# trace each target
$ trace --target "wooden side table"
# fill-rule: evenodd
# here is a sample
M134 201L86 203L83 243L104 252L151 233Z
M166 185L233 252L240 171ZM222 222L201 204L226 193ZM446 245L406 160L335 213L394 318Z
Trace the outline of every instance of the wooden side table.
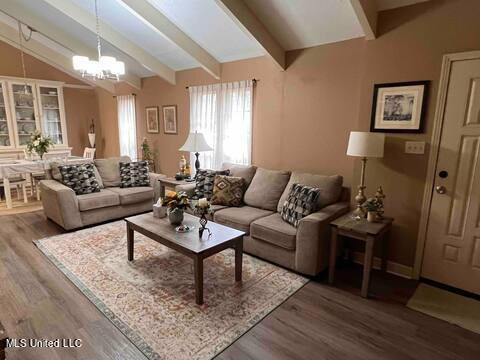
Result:
M344 236L360 240L365 242L365 251L363 277L361 293L362 297L367 297L368 294L373 257L373 250L376 241L382 241L382 262L381 267L382 271L386 271L387 242L386 235L390 232L392 225L394 219L385 217L377 222L372 223L364 219L357 220L352 217L352 212L335 220L330 223L332 229L330 248L329 281L331 285L334 281L335 266L337 255L337 246L338 236Z
M163 178L159 179L160 185L160 197L164 198L165 196L165 191L166 187L175 189L176 186L181 185L191 184L195 182L188 182L184 180L176 180L175 178L171 177L166 177L168 178Z

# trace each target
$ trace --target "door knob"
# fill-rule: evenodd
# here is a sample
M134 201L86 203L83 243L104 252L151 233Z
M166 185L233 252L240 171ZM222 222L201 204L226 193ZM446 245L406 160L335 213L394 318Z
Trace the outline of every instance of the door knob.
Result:
M445 186L439 185L435 187L436 192L440 194L444 194L446 193L446 189Z

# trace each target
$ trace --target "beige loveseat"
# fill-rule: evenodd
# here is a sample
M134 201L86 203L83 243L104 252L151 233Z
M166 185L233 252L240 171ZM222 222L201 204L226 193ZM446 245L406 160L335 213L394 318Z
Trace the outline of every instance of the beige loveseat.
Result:
M330 234L329 223L334 219L348 212L350 207L348 189L342 186L343 178L337 175L331 176L315 175L297 172L276 171L248 166L225 164L224 169L230 169L230 175L244 178L247 184L244 200L245 205L241 207L229 207L218 205L213 206L214 211L213 218L215 222L229 226L245 232L244 243L244 251L251 254L304 274L315 276L328 266L328 253ZM302 219L297 228L284 221L280 215L281 208L290 191L291 186L296 183L317 187L321 189L318 205L318 211ZM177 186L177 191L186 191L189 195L193 194L195 184Z
M150 181L150 186L123 188L119 187L120 183L119 166L119 161L131 161L127 156L119 158L101 159L95 160L96 169L96 176L102 188L99 192L81 195L76 195L74 191L60 182L61 174L55 172L55 167L48 175L49 179L40 182L42 200L45 216L65 229L70 230L107 221L121 218L152 210L152 203L159 197L160 189L158 180L166 175L149 173Z

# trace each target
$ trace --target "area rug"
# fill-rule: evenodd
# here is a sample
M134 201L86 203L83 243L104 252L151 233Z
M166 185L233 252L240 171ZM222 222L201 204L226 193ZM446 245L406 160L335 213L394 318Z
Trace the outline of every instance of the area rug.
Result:
M411 299L408 301L407 306L412 309L451 323L480 334L480 301L466 297L435 287L427 285L423 283L419 285Z
M243 256L243 283L234 283L234 251L229 249L204 260L204 306L196 305L193 278L193 263L191 259L139 234L135 234L135 261L127 262L126 228L123 220L108 224L35 241L38 248L150 359L210 359L227 347L308 282L306 278L248 255Z

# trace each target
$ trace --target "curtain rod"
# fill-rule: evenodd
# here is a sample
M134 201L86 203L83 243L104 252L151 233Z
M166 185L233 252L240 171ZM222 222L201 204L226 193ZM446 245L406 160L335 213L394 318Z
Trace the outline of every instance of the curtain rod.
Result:
M138 95L136 93L131 93L130 95L134 96ZM118 95L113 95L113 98L116 98L117 96ZM119 96L120 96L120 95L119 94Z
M259 81L261 80L257 79L253 78L254 79L251 79L253 83L254 84L255 84ZM185 88L187 89L191 86L187 86Z

